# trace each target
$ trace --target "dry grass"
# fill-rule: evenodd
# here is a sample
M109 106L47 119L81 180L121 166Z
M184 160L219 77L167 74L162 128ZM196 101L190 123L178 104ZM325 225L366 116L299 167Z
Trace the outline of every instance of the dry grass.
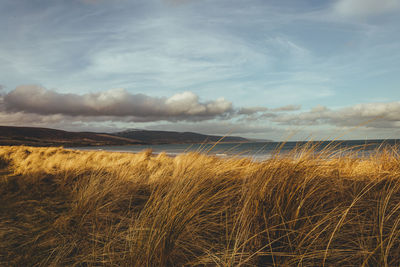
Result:
M398 266L400 261L400 158L395 149L387 148L363 158L346 155L332 157L333 151L328 149L316 155L314 146L285 155L279 155L263 162L253 162L247 159L223 159L196 153L185 154L172 158L163 154L152 156L150 150L137 154L75 151L58 148L0 147L0 261L0 265L9 266L324 266Z

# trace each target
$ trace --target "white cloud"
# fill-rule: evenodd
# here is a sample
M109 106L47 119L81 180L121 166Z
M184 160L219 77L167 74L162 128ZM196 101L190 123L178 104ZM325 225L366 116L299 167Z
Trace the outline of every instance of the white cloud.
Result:
M38 114L43 115L51 115L60 114L70 116L102 116L129 117L129 121L149 121L168 120L172 121L183 120L201 120L213 118L220 116L226 116L233 111L232 103L222 98L212 101L201 102L198 96L191 92L185 92L174 95L168 98L164 97L153 97L142 94L132 94L124 89L116 89L95 93L88 93L80 95L76 94L65 94L34 85L20 86L6 94L3 98L3 105L5 110L9 112L21 112Z
M377 15L398 10L400 7L400 0L338 0L334 6L334 10L340 15L348 17L361 17Z
M365 127L376 128L400 128L400 102L389 102L385 103L364 103L337 109L330 109L324 106L319 105L313 108L309 111L295 114L286 114L275 116L272 121L287 125L317 125L322 124L334 126L338 126L353 127L365 124Z

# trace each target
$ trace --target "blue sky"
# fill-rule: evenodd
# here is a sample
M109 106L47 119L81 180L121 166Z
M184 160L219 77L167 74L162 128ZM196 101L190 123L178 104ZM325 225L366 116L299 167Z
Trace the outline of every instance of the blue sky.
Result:
M299 0L274 1L260 0L105 0L2 0L0 6L0 124L50 127L69 130L115 131L128 128L160 129L184 131L195 131L210 134L231 134L249 137L279 140L286 139L327 139L341 136L345 139L384 138L400 138L400 0L337 0L333 1Z

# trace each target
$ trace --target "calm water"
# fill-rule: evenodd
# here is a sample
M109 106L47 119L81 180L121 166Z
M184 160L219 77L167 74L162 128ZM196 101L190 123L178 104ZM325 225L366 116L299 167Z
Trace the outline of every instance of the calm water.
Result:
M278 142L252 142L250 143L223 143L215 145L209 144L176 144L154 145L140 145L118 146L78 147L73 149L86 150L99 150L121 152L131 152L136 153L146 149L152 149L154 153L165 152L170 155L176 155L181 153L195 151L224 157L237 156L250 157L257 160L267 159L275 152L279 149L281 153L287 153L297 147L303 147L310 144L310 142L288 142L284 143ZM318 142L318 146L316 151L320 151L328 146L347 151L359 151L359 156L366 155L378 147L389 145L400 145L400 139L391 139L389 140L362 140Z

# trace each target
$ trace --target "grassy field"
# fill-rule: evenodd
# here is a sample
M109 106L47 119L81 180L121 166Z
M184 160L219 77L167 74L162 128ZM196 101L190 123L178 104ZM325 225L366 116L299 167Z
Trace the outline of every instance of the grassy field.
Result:
M150 150L138 154L76 151L58 148L0 147L0 266L7 266L333 266L398 266L400 261L400 158L395 149L387 148L362 158L347 154L331 156L334 150L328 149L316 155L311 146L287 155L277 155L263 162L254 162L245 158L225 159L194 153L179 155L173 158L163 154L152 156Z

